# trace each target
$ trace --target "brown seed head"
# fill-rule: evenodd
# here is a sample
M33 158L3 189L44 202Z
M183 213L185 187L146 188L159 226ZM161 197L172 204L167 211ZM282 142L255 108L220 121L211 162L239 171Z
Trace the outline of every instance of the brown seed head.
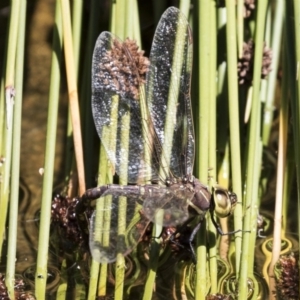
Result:
M98 76L102 77L103 82L110 88L113 87L113 89L119 96L132 98L137 100L139 97L139 86L145 82L146 73L147 73L149 65L149 59L144 56L144 51L140 51L135 41L128 38L123 42L117 39L113 40L111 48L102 59L102 62L100 66L100 72Z

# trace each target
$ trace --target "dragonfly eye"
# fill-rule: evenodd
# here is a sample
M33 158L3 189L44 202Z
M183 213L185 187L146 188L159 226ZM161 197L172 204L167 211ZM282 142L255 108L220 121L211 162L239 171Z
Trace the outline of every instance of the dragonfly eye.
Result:
M230 215L237 202L237 199L236 194L230 192L224 189L219 187L215 187L214 190L213 195L215 207L215 211L216 215L220 218L222 218L226 217Z

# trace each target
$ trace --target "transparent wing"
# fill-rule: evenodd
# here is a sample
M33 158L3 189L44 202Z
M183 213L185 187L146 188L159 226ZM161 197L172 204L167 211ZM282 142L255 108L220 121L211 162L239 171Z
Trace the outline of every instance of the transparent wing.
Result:
M146 71L149 62L143 58L136 45L130 39L123 42L108 32L104 32L98 37L93 54L92 79L92 108L94 120L97 131L106 150L108 156L120 178L127 182L135 183L142 179L146 179L149 181L154 178L155 174L152 168L151 155L153 142L151 137L154 131L149 132L149 114L145 104L141 104L145 99L143 91L141 87L143 83L142 76ZM141 117L142 108L146 116ZM146 135L144 131L145 128L150 134ZM148 148L146 152L144 148Z
M194 194L191 190L182 185L178 184L170 187L166 187L158 185L132 186L121 186L113 185L101 196L97 202L97 207L90 220L89 243L92 256L97 261L103 263L110 263L115 261L118 253L125 255L129 254L139 241L144 233L150 221L163 226L176 226L183 223L188 217L188 205ZM143 203L142 214L140 212L141 207L138 203Z
M185 187L178 184L170 187L156 186L149 187L148 191L146 186L146 189L143 199L143 212L146 217L153 222L160 225L165 226L176 226L183 223L188 219L189 215L188 210L188 206L190 201L195 194ZM161 212L161 216L159 219L159 212Z
M192 34L188 23L184 15L176 7L170 7L163 15L157 27L152 45L150 57L150 67L147 74L146 89L146 95L151 116L154 127L162 148L159 152L161 167L167 169L169 165L173 176L180 177L187 174L192 174L194 159L194 135L190 95L190 86L192 66Z
M102 263L111 263L115 261L118 253L120 253L125 256L130 253L137 244L144 233L150 221L140 214L140 209L137 205L138 196L134 193L128 192L121 187L118 189L108 189L100 199L98 200L97 207L90 220L90 227L89 244L92 256L95 260Z

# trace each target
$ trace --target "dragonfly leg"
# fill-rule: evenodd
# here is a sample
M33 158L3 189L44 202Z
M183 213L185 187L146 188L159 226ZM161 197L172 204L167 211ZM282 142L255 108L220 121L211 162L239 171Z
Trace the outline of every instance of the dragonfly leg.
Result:
M201 225L201 223L200 221L189 236L187 240L185 239L184 243L183 244L177 241L176 240L176 235L179 234L184 233L184 231L187 227L188 224L192 222L195 218L194 216L187 220L171 235L170 240L173 243L179 247L183 249L186 248L186 245L184 244L188 243L188 247L190 251L192 254L192 259L195 264L196 264L196 257L194 249L192 244L195 235L199 229Z
M249 231L244 231L241 229L236 230L232 231L230 231L226 233L223 232L221 227L220 226L216 221L214 217L214 214L212 210L210 211L211 217L211 219L216 229L221 236L234 234L238 232L251 232Z
M202 222L202 219L196 226L193 230L190 236L189 237L189 247L192 254L192 259L195 265L196 263L197 265L197 260L195 251L193 246L192 243L195 237L195 236L199 230L201 226Z

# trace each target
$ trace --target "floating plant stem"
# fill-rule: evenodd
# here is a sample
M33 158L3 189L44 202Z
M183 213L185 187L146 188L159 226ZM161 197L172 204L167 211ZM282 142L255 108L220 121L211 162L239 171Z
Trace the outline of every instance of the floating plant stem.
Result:
M46 293L47 269L48 259L50 226L53 180L54 166L55 152L57 120L59 98L60 76L60 63L62 48L62 30L61 7L60 2L56 2L56 9L55 18L56 30L53 36L53 43L50 84L48 116L45 160L43 180L42 200L41 209L39 235L38 255L37 260L36 278L35 281L36 295L38 299L45 299Z
M23 84L24 54L26 14L26 2L20 3L18 28L18 33L16 59L15 85L18 92L15 97L13 126L12 155L11 184L12 187L10 196L9 221L8 242L7 261L6 276L5 280L10 298L10 299L14 300L15 272L15 267L17 248L17 232L18 220L19 188L20 163L21 129L22 112Z

